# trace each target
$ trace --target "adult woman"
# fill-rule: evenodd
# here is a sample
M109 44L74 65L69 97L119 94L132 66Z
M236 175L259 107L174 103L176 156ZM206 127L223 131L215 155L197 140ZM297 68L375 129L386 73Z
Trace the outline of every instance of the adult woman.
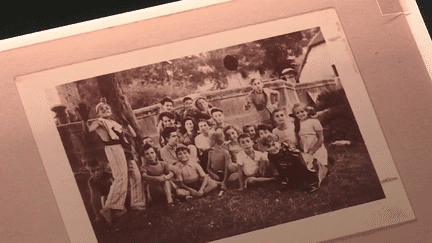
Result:
M181 123L180 132L181 133L180 142L187 146L191 144L194 145L195 145L195 137L197 136L198 132L198 128L193 118L191 117L185 117L182 121Z

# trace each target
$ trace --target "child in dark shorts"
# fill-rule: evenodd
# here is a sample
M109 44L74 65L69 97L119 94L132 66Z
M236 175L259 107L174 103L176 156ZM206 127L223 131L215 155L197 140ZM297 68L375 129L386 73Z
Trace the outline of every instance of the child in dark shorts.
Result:
M209 151L208 158L207 170L211 178L217 181L222 181L221 187L222 191L227 189L227 181L236 181L238 178L237 170L237 166L231 160L231 156L229 152L224 148L222 146L224 142L224 137L223 133L218 131L210 135L210 146L213 148Z
M114 179L113 178L111 173L105 171L105 168L103 164L96 160L91 160L86 163L86 167L90 174L90 178L88 180L88 186L90 190L91 204L95 214L95 222L101 221L103 217L100 213L100 211L103 207L107 198L111 186Z
M270 162L278 171L278 179L281 184L281 190L292 189L297 188L306 192L312 192L318 190L318 179L317 174L308 170L301 160L299 152L292 151L292 150L287 144L278 142L277 137L273 134L264 135L260 140L260 144L268 150L268 158Z
M217 188L220 183L219 183L212 179L204 172L202 168L198 163L190 161L189 157L190 155L190 150L186 147L179 147L176 149L176 153L179 163L177 163L173 166L173 170L176 176L176 182L179 188L187 190L192 197L201 197L204 195Z

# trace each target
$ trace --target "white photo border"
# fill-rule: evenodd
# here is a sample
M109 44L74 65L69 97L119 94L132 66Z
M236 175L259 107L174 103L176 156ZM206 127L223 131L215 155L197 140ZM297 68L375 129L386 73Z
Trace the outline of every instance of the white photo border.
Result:
M330 61L337 66L340 78L378 176L386 197L383 199L280 225L223 239L224 242L236 242L240 240L269 241L311 242L328 240L400 223L415 220L414 215L375 113L336 12L333 8L245 27L163 45L107 57L17 77L16 84L46 171L71 242L96 242L96 238L71 169L51 112L46 91L59 85L111 73L203 52L316 27L320 27L328 46L333 54ZM314 229L312 234L309 229Z

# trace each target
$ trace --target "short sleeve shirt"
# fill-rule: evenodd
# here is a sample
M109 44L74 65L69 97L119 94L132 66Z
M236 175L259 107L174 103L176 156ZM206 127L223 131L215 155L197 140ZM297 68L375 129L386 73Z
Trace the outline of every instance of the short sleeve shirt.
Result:
M250 158L243 149L242 151L238 152L237 157L237 164L243 167L243 172L244 172L246 176L250 176L254 175L259 172L259 162L262 161L267 161L267 154L259 151L254 150L254 159Z
M165 174L165 175L169 174L169 168L168 163L167 163L164 161L158 161L158 163L154 165L150 164L144 164L142 168L142 172L148 174L146 175L155 176L159 176Z
M306 120L301 122L300 127L299 136L310 135L316 135L317 131L322 131L323 129L323 128L320 122L316 119L308 119Z
M206 175L201 166L197 163L186 162L185 164L181 163L176 164L176 170L175 168L176 176L178 181L182 181L186 184L192 183L198 181L200 177L205 177Z

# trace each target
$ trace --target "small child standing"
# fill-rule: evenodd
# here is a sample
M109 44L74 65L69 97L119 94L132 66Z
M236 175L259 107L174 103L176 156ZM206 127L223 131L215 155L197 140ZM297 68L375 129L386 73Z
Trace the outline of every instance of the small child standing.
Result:
M318 180L316 173L309 171L306 167L302 162L300 158L300 153L291 150L286 144L278 142L276 137L272 134L268 134L263 136L260 140L260 144L268 151L268 157L270 164L274 166L277 170L278 174L278 178L281 184L281 192L289 188L298 188L301 190L308 192L312 192L318 189Z
M149 144L145 144L143 148L143 152L145 160L141 170L142 174L143 183L143 187L146 188L148 183L150 192L155 191L163 193L166 195L167 201L170 206L174 205L172 196L173 188L172 184L170 180L174 176L173 172L169 170L169 165L164 161L158 161L155 149Z
M254 78L250 80L251 87L252 85L253 90L248 94L246 102L243 107L245 111L249 110L251 108L251 104L253 104L257 111L261 120L257 123L269 123L270 125L271 119L271 115L278 105L279 97L279 92L271 89L263 88L263 81L259 78Z
M318 167L318 171L319 187L321 184L323 179L326 177L328 170L327 166L328 162L328 154L323 142L324 142L323 128L321 124L318 119L312 117L316 112L310 107L303 103L296 103L293 107L293 113L295 117L296 121L295 133L298 134L299 139L299 143L304 153L309 155L316 160Z
M206 194L218 187L219 183L209 177L198 163L191 162L189 156L190 156L190 152L189 148L185 147L179 147L176 149L176 153L179 163L175 164L173 170L176 175L176 182L180 189L186 189L192 197L201 197Z
M267 154L253 149L253 143L249 135L242 133L238 138L239 144L244 149L237 154L237 163L239 167L238 174L240 187L239 190L242 190L247 187L248 184L252 184L265 182L270 181L276 179L269 177L265 177L267 170L269 166L269 162L267 158Z
M234 181L238 179L237 170L237 166L232 163L230 154L227 150L222 147L224 140L224 135L220 132L215 132L210 135L210 144L212 148L209 152L208 159L207 170L211 178L217 181L222 181L221 189L226 191L227 187L227 181Z
M106 201L111 186L114 179L113 178L111 173L105 171L105 168L103 164L96 160L91 160L86 163L86 167L90 174L90 178L88 180L88 186L90 190L91 202L92 207L94 211L96 217L94 222L100 222L103 217L100 213L100 211L103 207Z

